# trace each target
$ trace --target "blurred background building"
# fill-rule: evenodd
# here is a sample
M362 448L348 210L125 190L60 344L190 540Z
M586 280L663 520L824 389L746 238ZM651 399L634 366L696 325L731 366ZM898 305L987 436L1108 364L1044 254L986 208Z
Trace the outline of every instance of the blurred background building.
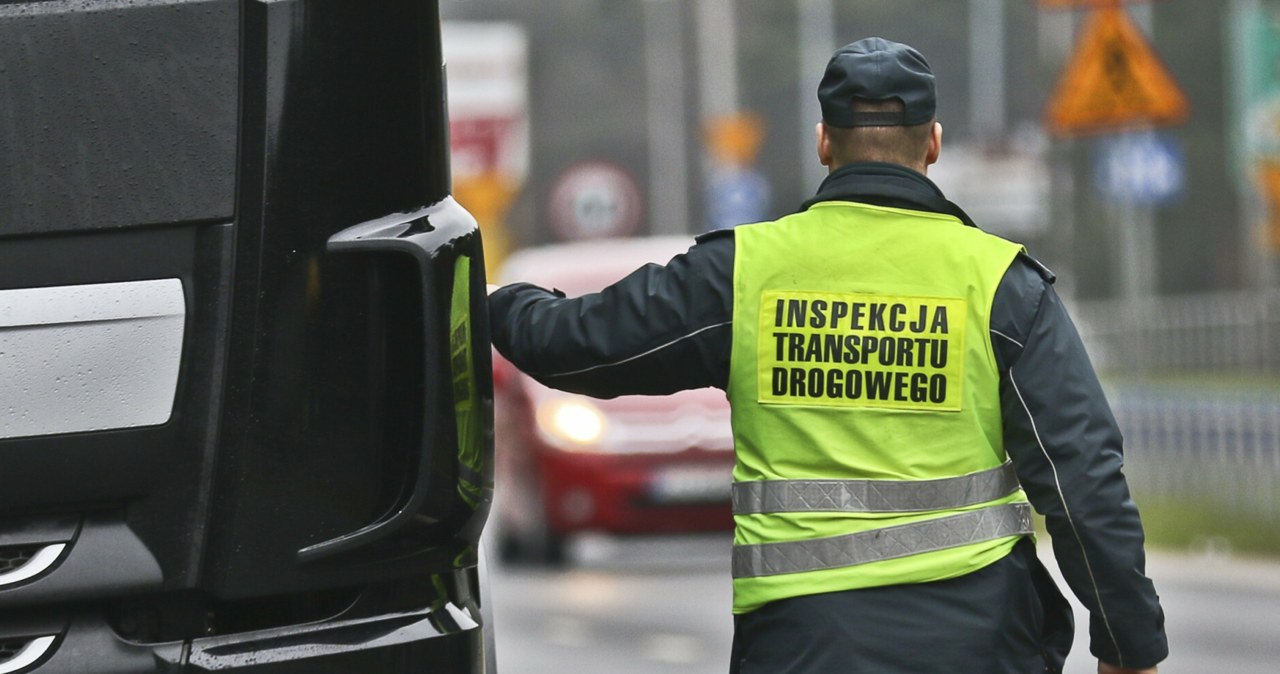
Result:
M938 78L939 118L946 130L943 156L929 176L986 229L1022 242L1059 276L1058 289L1070 303L1126 433L1130 476L1156 542L1207 549L1280 553L1280 168L1280 2L1273 0L1164 0L1123 3L1124 16L1149 44L1187 110L1180 118L1099 131L1056 133L1045 122L1051 99L1077 93L1060 87L1096 16L1085 0L537 0L444 0L455 146L457 197L481 218L495 263L509 249L585 237L684 234L784 215L812 195L825 172L814 156L815 92L824 64L835 47L874 34L915 45L927 56ZM1158 76L1139 67L1127 76L1140 84ZM1103 58L1125 59L1116 37Z

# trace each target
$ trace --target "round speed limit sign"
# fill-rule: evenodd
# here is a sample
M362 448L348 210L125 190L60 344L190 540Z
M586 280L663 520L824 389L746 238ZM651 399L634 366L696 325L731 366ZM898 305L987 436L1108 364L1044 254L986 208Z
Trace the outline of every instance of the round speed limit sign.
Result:
M569 167L555 182L550 193L549 206L550 225L560 240L574 240L624 236L632 234L639 228L642 209L640 191L630 174L615 165L603 162L586 162Z

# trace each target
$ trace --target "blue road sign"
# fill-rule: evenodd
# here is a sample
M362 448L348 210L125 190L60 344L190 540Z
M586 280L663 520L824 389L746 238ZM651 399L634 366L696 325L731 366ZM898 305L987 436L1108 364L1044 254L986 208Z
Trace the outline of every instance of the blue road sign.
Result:
M1168 202L1180 196L1184 188L1185 179L1184 154L1179 143L1170 136L1151 131L1145 131L1106 137L1097 141L1095 156L1095 179L1097 188L1106 198L1118 202L1143 205L1154 205Z
M766 178L755 168L721 167L713 170L708 186L708 229L728 228L743 224L762 221L767 218L770 199L770 189Z

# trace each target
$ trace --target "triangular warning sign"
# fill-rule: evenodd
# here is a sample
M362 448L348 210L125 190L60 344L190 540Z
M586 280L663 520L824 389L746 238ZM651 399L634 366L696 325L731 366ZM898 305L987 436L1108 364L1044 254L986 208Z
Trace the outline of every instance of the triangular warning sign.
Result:
M1078 46L1047 107L1047 124L1053 132L1063 135L1109 131L1135 127L1175 124L1184 121L1188 113L1187 99L1148 42L1122 9L1117 7L1093 11L1085 28L1077 42Z

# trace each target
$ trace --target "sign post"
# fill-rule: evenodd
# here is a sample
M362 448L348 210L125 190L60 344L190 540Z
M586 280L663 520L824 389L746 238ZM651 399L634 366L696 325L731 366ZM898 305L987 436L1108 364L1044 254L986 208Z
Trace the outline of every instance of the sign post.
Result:
M1146 38L1123 9L1124 0L1040 0L1043 8L1089 7L1090 12L1071 59L1045 110L1046 126L1059 137L1144 130L1184 122L1189 113L1189 102ZM1117 227L1118 265L1122 296L1133 302L1156 291L1157 265L1154 203L1181 190L1181 154L1169 151L1150 134L1137 133L1103 146L1096 168L1102 190L1109 198Z
M1155 252L1157 245L1154 206L1173 200L1181 194L1184 182L1183 155L1175 141L1148 130L1105 137L1097 141L1095 159L1095 182L1099 191L1106 199L1113 220L1121 224L1118 233L1121 295L1132 300L1151 295L1155 290L1154 283L1159 266Z

